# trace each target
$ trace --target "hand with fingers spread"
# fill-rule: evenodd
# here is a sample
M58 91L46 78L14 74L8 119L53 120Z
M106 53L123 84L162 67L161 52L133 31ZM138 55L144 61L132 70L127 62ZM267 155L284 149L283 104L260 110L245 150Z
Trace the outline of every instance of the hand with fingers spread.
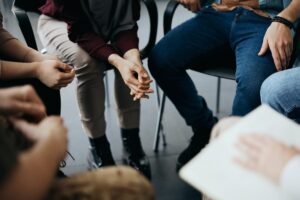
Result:
M41 100L36 93L32 86L23 86L21 87L17 87L5 89L1 89L0 92L0 111L1 115L10 116L18 116L22 115L29 116L37 121L39 121L45 117L46 115L46 109Z
M293 49L293 40L292 33L289 27L281 23L276 22L272 22L272 23L267 30L264 37L262 46L259 53L258 54L259 56L263 56L269 50L271 51L274 62L277 70L280 71L286 69L289 65Z
M140 53L138 49L131 49L124 54L124 59L138 66L142 72L143 73L142 76L138 76L138 79L141 84L148 85L149 89L150 88L150 84L152 81L149 74L148 73L143 66L140 56ZM148 93L137 93L133 90L132 89L130 93L133 97L134 95L134 100L137 100L143 98L147 98L148 100L149 96L146 94Z
M52 154L53 155L57 157L57 161L61 161L65 157L67 150L67 146L68 142L67 135L68 130L67 129L64 125L63 120L61 117L47 117L41 121L37 124L34 124L26 121L22 119L14 118L10 118L11 123L13 124L15 128L31 141L37 144L37 143L44 142L51 144L53 148L51 148Z
M193 12L196 12L200 10L201 9L200 0L179 0L177 1L189 10Z
M59 88L65 87L74 80L75 73L71 66L68 65L57 60L46 60L37 63L36 73L36 77L49 87L56 89L61 89Z
M243 156L235 158L235 162L247 169L255 171L261 174L269 179L275 183L279 183L284 168L291 159L295 156L300 155L300 150L290 146L288 146L268 136L260 134L251 134L249 135L245 135L240 137L238 142L236 146Z
M116 67L119 71L126 85L130 88L131 92L131 95L134 95L134 100L139 99L137 98L148 97L144 95L146 95L150 93L153 93L153 91L150 87L150 83L153 81L149 79L149 76L146 70L142 67L115 54L112 54L109 58L109 62ZM136 96L139 94L141 96Z

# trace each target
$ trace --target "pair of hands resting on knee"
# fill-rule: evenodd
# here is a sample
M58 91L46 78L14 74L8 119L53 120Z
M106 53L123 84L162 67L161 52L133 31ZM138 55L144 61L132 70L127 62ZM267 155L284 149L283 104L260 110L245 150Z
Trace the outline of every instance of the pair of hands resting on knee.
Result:
M140 56L140 53L138 49L131 49L125 53L123 57L119 56L120 55L114 54L110 55L108 59L110 64L111 64L117 68L121 75L125 83L129 88L130 89L130 93L133 97L134 101L143 98L149 98L148 94L153 93L153 91L150 87L150 84L152 81L148 73L143 66Z

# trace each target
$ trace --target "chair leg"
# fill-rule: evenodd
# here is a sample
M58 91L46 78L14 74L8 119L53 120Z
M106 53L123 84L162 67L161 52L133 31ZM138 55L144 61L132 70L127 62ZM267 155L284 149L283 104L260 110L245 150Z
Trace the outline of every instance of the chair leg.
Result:
M110 101L109 90L109 86L108 75L106 71L104 76L105 81L104 79L105 83L105 86L106 100L107 107L110 107Z
M160 92L158 84L155 82L155 88L156 92L157 96L156 94L157 100L157 106L159 109L160 105Z
M216 104L216 115L218 115L220 111L220 91L221 83L221 79L219 76L217 79L217 89Z
M156 125L155 138L153 148L154 152L158 152L159 145L161 133L162 121L163 114L165 105L166 96L163 92L162 98L160 103L160 107L158 112L157 127ZM162 133L164 145L166 145L165 135L163 134Z

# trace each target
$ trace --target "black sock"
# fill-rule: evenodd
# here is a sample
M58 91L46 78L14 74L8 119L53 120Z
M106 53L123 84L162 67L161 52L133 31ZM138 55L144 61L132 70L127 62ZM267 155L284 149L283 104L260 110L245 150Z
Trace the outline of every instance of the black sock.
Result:
M90 143L92 147L98 148L110 146L109 141L107 139L106 135L96 138L89 138Z
M89 138L90 143L93 148L95 148L96 152L103 162L108 163L114 163L113 157L111 151L109 141L108 142L107 138L105 134L104 136L96 138Z
M135 137L139 137L139 128L127 129L125 129L121 128L121 134L123 138Z

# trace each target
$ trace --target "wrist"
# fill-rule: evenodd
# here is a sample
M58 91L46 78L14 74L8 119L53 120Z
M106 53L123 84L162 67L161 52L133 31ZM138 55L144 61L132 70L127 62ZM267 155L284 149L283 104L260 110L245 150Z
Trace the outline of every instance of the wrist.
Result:
M111 54L108 58L109 65L110 64L114 66L118 69L122 66L123 58L121 57L117 54Z
M286 26L291 29L294 29L294 25L293 24L290 20L285 18L278 15L279 16L275 16L272 20L272 22L275 22L280 23Z
M32 77L35 78L39 79L40 78L41 62L34 62L32 63L31 63L33 68L32 73Z
M140 59L140 53L138 49L131 49L129 50L125 53L123 57L126 59Z
M24 62L36 62L44 60L44 58L43 54L42 54L37 51L33 49L29 49L27 53L25 55L23 59Z

